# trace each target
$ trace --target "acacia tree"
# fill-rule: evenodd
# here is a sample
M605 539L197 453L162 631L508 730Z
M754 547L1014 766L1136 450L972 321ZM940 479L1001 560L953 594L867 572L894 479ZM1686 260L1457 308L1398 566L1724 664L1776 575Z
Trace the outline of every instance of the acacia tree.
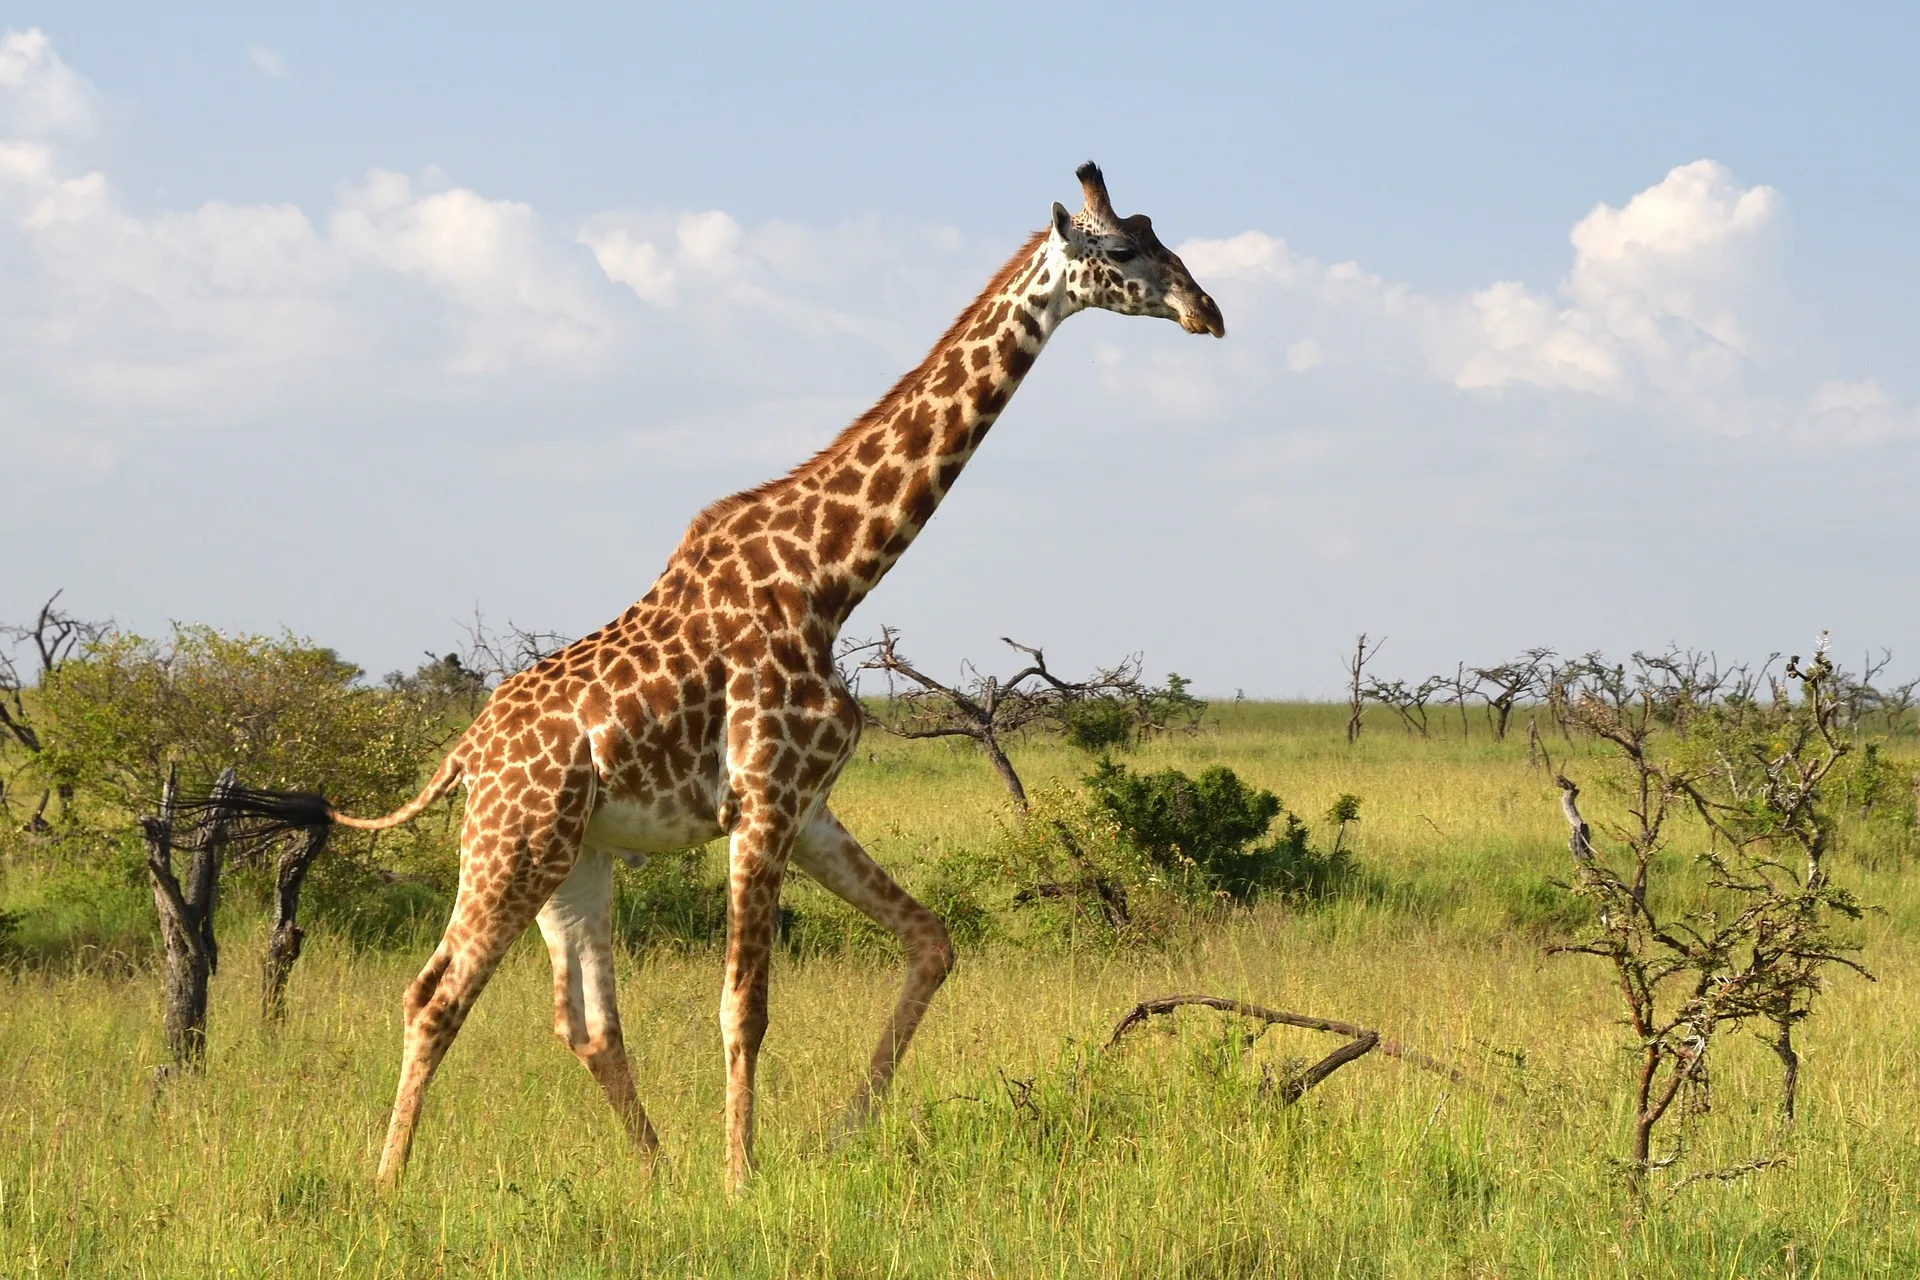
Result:
M1415 733L1424 738L1429 736L1429 702L1448 685L1444 677L1429 677L1411 688L1402 680L1383 681L1376 677L1369 677L1361 691L1364 698L1388 706L1400 720L1406 733Z
M1613 968L1639 1054L1630 1171L1637 1202L1644 1200L1648 1173L1679 1160L1680 1150L1656 1161L1651 1147L1656 1129L1676 1105L1690 1098L1704 1108L1710 1049L1720 1029L1756 1018L1773 1022L1787 1070L1787 1106L1793 1085L1790 1029L1806 1015L1831 963L1866 972L1846 954L1855 946L1837 934L1836 922L1859 917L1858 903L1822 875L1799 875L1773 855L1772 844L1793 834L1780 824L1695 852L1712 896L1678 899L1655 883L1658 856L1669 847L1669 823L1678 811L1693 807L1729 838L1738 829L1733 813L1752 809L1721 787L1722 743L1744 712L1744 672L1723 673L1697 655L1668 653L1613 666L1590 658L1559 673L1564 697L1557 705L1569 728L1609 745L1619 772L1611 779L1626 816L1601 823L1599 841L1579 810L1580 786L1557 772L1576 870L1572 889L1594 905L1594 922L1573 942L1552 950L1601 957ZM1820 741L1815 760L1774 770L1817 785L1833 767L1819 762L1832 744L1818 729L1816 716L1800 747L1777 753L1805 760L1804 747Z
M1526 700L1543 694L1554 654L1551 648L1537 647L1527 650L1517 657L1492 666L1466 669L1476 682L1476 689L1484 701L1496 740L1505 740L1513 709Z
M332 651L291 636L227 636L205 627L177 626L165 641L110 630L81 647L43 680L36 702L43 746L34 768L77 790L86 801L75 828L109 851L134 815L150 814L176 774L181 796L203 796L223 772L251 789L326 791L345 807L389 810L413 795L423 768L449 732L439 712L415 695L363 686L360 669ZM179 897L186 928L165 927L168 943L196 935L195 912L213 901L217 885L198 896L191 886L228 870L270 867L276 923L261 976L263 1008L275 1014L302 938L294 916L310 870L321 895L336 905L355 904L394 875L409 851L432 856L431 833L416 829L390 836L386 855L374 862L375 835L337 842L326 861L304 833L236 831L215 841L204 872L199 861ZM142 823L163 926L174 903L164 894L164 851L198 829L180 825L195 807L185 800Z
M178 767L183 792L201 794L230 765L249 788L309 789L324 779L333 798L348 806L395 804L411 795L422 763L445 736L414 701L360 684L362 671L332 650L291 636L225 635L207 626L177 626L165 641L112 630L83 647L42 683L43 767L121 814L145 810L158 797L170 768Z
M1765 910L1756 922L1753 966L1775 972L1762 1011L1775 1030L1771 1044L1782 1063L1781 1113L1790 1122L1794 1119L1799 1062L1793 1041L1794 1028L1810 1014L1810 998L1824 986L1824 969L1837 963L1869 977L1833 935L1834 918L1857 919L1862 911L1851 893L1833 883L1827 866L1835 828L1828 790L1855 745L1841 730L1842 720L1858 725L1862 686L1870 704L1873 690L1866 677L1849 677L1829 661L1824 634L1812 660L1803 666L1798 655L1788 658L1783 679L1769 680L1772 696L1765 704L1752 698L1727 699L1697 716L1689 734L1699 781L1688 786L1688 797L1724 847L1716 843L1702 855L1717 882L1731 886Z
M1074 744L1090 750L1112 747L1174 728L1196 729L1206 704L1188 693L1185 679L1171 672L1164 687L1145 682L1138 654L1080 681L1063 680L1048 668L1043 651L1002 636L1003 643L1028 657L1028 664L1006 678L981 674L971 663L963 664L963 681L949 686L920 671L899 650L899 630L884 625L880 640L847 644L842 651L843 679L857 689L861 673L872 672L884 677L888 696L878 708L869 708L869 722L887 732L906 739L968 738L990 761L1020 813L1028 806L1027 793L1004 747L1012 736L1039 726L1058 731Z

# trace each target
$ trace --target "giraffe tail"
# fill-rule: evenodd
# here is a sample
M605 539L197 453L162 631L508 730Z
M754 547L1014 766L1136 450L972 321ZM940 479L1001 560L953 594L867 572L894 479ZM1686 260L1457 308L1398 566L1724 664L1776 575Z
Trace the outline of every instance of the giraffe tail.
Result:
M359 818L340 813L329 804L327 808L328 817L333 823L356 830L379 831L402 825L412 820L461 781L464 772L457 751L445 757L434 775L415 798L391 813L377 818Z
M341 813L319 793L265 790L233 786L217 790L203 799L180 801L178 809L191 813L201 813L213 819L249 819L259 824L251 833L260 836L333 825L368 831L384 830L408 823L462 780L463 767L457 750L445 757L435 774L415 798L391 813L375 818L361 818Z

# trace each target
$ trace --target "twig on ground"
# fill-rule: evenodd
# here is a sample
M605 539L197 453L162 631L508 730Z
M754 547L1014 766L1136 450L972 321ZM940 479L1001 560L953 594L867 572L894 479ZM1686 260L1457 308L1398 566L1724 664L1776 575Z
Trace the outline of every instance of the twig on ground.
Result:
M1377 1031L1346 1022L1275 1010L1238 1000L1202 994L1178 994L1152 998L1136 1004L1117 1023L1102 1051L1111 1051L1128 1031L1157 1014L1164 1014L1185 1006L1198 1006L1258 1019L1269 1025L1278 1024L1348 1036L1350 1042L1315 1064L1283 1090L1283 1099L1291 1103L1342 1066L1377 1049L1381 1053L1444 1076L1456 1084L1475 1084L1458 1068L1382 1036Z
M1780 1156L1753 1159L1720 1169L1703 1170L1692 1173L1676 1181L1668 1190L1667 1196L1669 1200L1684 1188L1697 1183L1708 1181L1729 1182L1751 1173L1792 1164L1790 1157Z

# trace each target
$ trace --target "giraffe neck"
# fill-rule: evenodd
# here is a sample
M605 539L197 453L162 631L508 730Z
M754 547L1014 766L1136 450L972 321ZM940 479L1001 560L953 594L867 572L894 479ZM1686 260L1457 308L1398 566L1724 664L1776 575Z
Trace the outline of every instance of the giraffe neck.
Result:
M1065 284L1068 264L1057 243L1041 233L1019 251L960 316L922 362L815 457L762 491L767 497L816 512L810 548L811 572L801 573L820 610L837 628L898 560L926 524L1008 402L1059 322L1077 306ZM767 527L777 539L778 516Z

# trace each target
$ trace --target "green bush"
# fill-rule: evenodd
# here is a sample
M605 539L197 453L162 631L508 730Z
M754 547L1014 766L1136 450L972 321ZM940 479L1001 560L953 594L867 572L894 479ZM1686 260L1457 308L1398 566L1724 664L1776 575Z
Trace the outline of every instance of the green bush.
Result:
M724 938L727 908L727 883L724 873L714 868L706 846L683 854L653 856L636 873L617 870L613 928L615 941L635 951L663 945L698 945L718 943Z
M1270 791L1251 787L1226 766L1212 766L1194 778L1172 768L1139 775L1105 757L1084 782L1095 804L1117 824L1127 842L1175 883L1187 883L1190 893L1212 893L1244 905L1267 891L1319 897L1333 890L1350 873L1350 859L1344 847L1344 828L1358 817L1359 798L1344 794L1328 816L1339 828L1333 850L1323 853L1312 846L1310 829ZM1265 840L1276 818L1284 819L1280 832Z
M966 948L980 945L1000 932L994 911L987 901L988 888L995 880L995 868L991 859L975 854L959 852L948 854L937 861L922 882L914 887L915 896L944 923L955 947Z
M1004 827L996 843L1004 883L1014 886L1011 902L1023 926L1006 930L1018 940L1045 945L1093 936L1150 941L1171 939L1199 912L1223 905L1247 906L1265 893L1312 900L1344 890L1356 873L1344 840L1347 826L1358 818L1359 798L1343 795L1327 816L1337 829L1331 850L1315 846L1311 829L1270 792L1249 786L1228 768L1214 766L1194 778L1172 769L1140 774L1105 758L1079 787L1049 787L1035 794L1024 819ZM991 891L976 877L974 895L983 902Z
M224 635L204 626L177 626L166 642L127 633L111 632L48 676L38 694L47 745L33 767L124 817L153 810L169 768L178 767L183 788L202 791L230 764L251 788L323 790L342 807L381 808L411 797L447 730L414 696L362 686L360 669L329 650L293 636Z
M320 791L349 811L381 813L411 798L449 733L438 709L419 696L361 685L361 670L329 650L293 636L224 635L210 628L176 626L166 642L111 631L47 677L38 693L46 746L31 765L50 782L70 784L80 795L70 845L113 848L138 860L138 840L124 840L136 815L154 811L169 768L177 768L183 791L202 791L230 764L248 787ZM396 877L436 888L451 887L454 843L450 824L424 820L377 839L339 831L308 882L309 901L316 916L352 917L361 914L362 898L382 898ZM264 892L261 868L236 865L232 892Z

